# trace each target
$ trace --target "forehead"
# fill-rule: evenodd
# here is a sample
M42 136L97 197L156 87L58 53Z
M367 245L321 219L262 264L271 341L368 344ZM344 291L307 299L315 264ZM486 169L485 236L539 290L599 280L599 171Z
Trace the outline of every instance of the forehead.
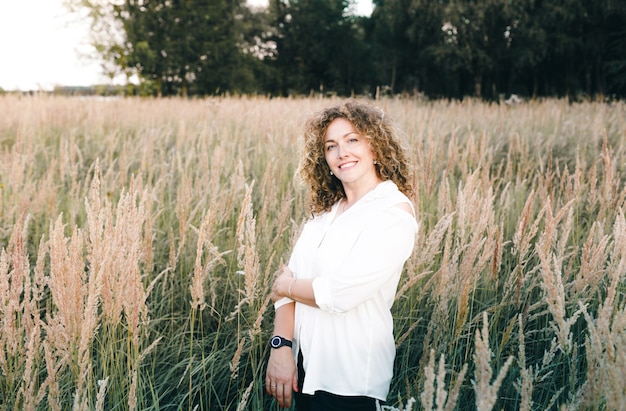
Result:
M326 130L324 137L324 141L333 140L337 140L351 134L356 133L358 134L358 131L350 121L344 118L340 117L335 119L331 121Z

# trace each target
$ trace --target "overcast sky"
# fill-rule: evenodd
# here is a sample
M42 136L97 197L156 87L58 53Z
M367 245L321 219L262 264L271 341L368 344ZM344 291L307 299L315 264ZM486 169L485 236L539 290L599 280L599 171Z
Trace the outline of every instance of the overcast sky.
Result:
M0 0L0 87L6 90L50 89L56 85L87 85L105 81L99 75L99 65L79 57L84 53L90 53L92 48L87 45L86 33L88 28L87 24L73 20L62 6L62 0Z
M84 55L94 55L93 50L88 44L87 40L88 25L86 21L81 22L69 15L62 5L62 0L0 0L0 88L7 90L49 90L58 85L76 86L107 83L107 79L101 76L99 64L84 57ZM367 15L371 13L372 5L371 0L359 0L358 13ZM252 0L253 3L267 4L267 0Z

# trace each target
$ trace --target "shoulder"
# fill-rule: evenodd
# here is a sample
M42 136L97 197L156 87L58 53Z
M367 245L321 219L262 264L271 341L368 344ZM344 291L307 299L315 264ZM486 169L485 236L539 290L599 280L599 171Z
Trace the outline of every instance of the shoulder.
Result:
M409 214L412 218L416 218L414 206L410 199L405 194L400 191L394 182L389 180L380 184L380 189L376 197L382 207L386 209L392 208L396 210L401 210Z
M415 217L415 214L412 206L408 201L406 202L401 202L394 206L395 207L405 212L411 216L411 217Z

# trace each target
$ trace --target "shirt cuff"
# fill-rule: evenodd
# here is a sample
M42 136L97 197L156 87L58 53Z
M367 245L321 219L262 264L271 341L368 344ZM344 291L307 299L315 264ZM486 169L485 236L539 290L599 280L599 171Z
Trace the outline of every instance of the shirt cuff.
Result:
M315 277L312 282L312 286L314 293L315 298L315 302L319 308L325 311L331 312L338 311L333 308L330 289L330 284L325 278L321 277Z
M284 297L274 303L274 309L276 310L285 305L295 301L287 297Z

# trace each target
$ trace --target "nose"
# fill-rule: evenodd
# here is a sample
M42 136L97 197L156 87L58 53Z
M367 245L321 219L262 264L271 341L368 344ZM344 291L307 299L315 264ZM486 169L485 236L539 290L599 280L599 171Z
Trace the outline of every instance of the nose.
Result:
M347 148L342 144L338 144L337 147L337 154L338 158L344 158L347 154Z

